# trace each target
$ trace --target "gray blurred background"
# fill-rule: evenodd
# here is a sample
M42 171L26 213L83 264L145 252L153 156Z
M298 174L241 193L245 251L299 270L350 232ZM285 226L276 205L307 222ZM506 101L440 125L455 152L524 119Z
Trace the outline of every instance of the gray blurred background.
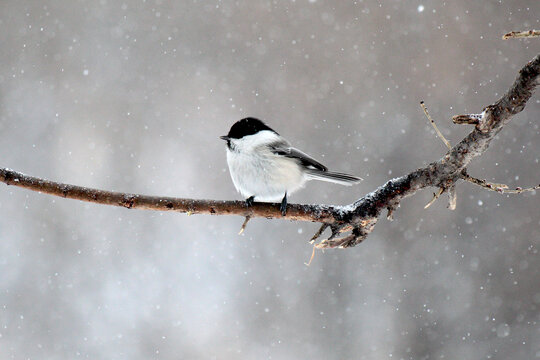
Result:
M471 129L451 124L451 115L479 112L508 89L521 67L539 52L540 40L500 40L506 31L539 28L539 0L473 1L307 1L274 2L222 1L4 1L0 2L0 166L57 181L118 191L196 198L240 199L229 178L223 141L218 140L236 120L246 116L258 116L300 148L336 170L360 175L366 180L353 188L313 182L290 198L290 202L348 204L392 178L438 159L446 151L420 110L419 102L424 99L440 128L454 145ZM507 196L485 191L468 184L459 185L457 210L446 210L446 196L424 211L433 191L424 191L403 202L392 223L383 218L367 241L354 249L317 252L310 268L304 265L313 251L307 241L318 228L318 224L259 219L251 220L243 237L236 235L244 219L129 210L56 198L1 184L0 195L0 358L7 359L518 359L540 358L540 214L538 194ZM526 108L498 136L487 153L471 165L470 174L515 186L532 186L540 181L539 93L535 94Z

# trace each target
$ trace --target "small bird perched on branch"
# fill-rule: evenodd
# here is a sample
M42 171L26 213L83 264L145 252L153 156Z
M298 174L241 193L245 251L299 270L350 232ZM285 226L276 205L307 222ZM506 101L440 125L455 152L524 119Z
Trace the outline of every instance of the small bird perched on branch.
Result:
M282 198L280 209L283 216L286 214L287 196L302 187L309 180L320 180L348 186L358 183L363 179L358 177L341 173L331 172L323 165L306 154L290 145L285 139L259 119L249 117L238 121L231 127L228 135L219 137L227 142L227 160L232 180L236 189L245 197L247 206L251 206L255 200L267 202L276 201Z

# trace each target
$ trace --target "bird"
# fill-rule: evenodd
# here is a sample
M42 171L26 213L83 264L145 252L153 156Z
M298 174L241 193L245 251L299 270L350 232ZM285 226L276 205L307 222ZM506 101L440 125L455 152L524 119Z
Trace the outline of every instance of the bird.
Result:
M282 215L286 216L287 202L287 196L301 188L310 180L319 180L348 186L359 183L363 178L347 174L328 171L327 167L303 152L295 148L278 133L262 121L253 117L246 117L233 124L227 135L219 137L226 142L227 161L231 178L236 189L245 199L247 208L252 206L254 201L271 202L281 200L280 210Z

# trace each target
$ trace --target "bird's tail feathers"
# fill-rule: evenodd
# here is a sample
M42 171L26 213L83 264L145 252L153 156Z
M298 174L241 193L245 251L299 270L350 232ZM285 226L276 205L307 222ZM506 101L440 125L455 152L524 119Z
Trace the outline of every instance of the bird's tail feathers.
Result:
M315 170L309 170L307 173L308 178L311 179L330 182L342 185L350 186L358 183L364 179L358 177L346 174L325 171Z

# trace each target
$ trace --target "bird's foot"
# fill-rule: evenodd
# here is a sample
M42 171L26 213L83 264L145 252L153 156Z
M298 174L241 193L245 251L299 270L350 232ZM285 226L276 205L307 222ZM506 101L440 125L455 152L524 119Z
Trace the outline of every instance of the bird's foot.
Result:
M246 205L247 207L251 207L253 205L254 201L254 196L251 196L245 200Z
M280 207L280 209L282 216L286 216L287 208L287 194L286 192L282 200Z

